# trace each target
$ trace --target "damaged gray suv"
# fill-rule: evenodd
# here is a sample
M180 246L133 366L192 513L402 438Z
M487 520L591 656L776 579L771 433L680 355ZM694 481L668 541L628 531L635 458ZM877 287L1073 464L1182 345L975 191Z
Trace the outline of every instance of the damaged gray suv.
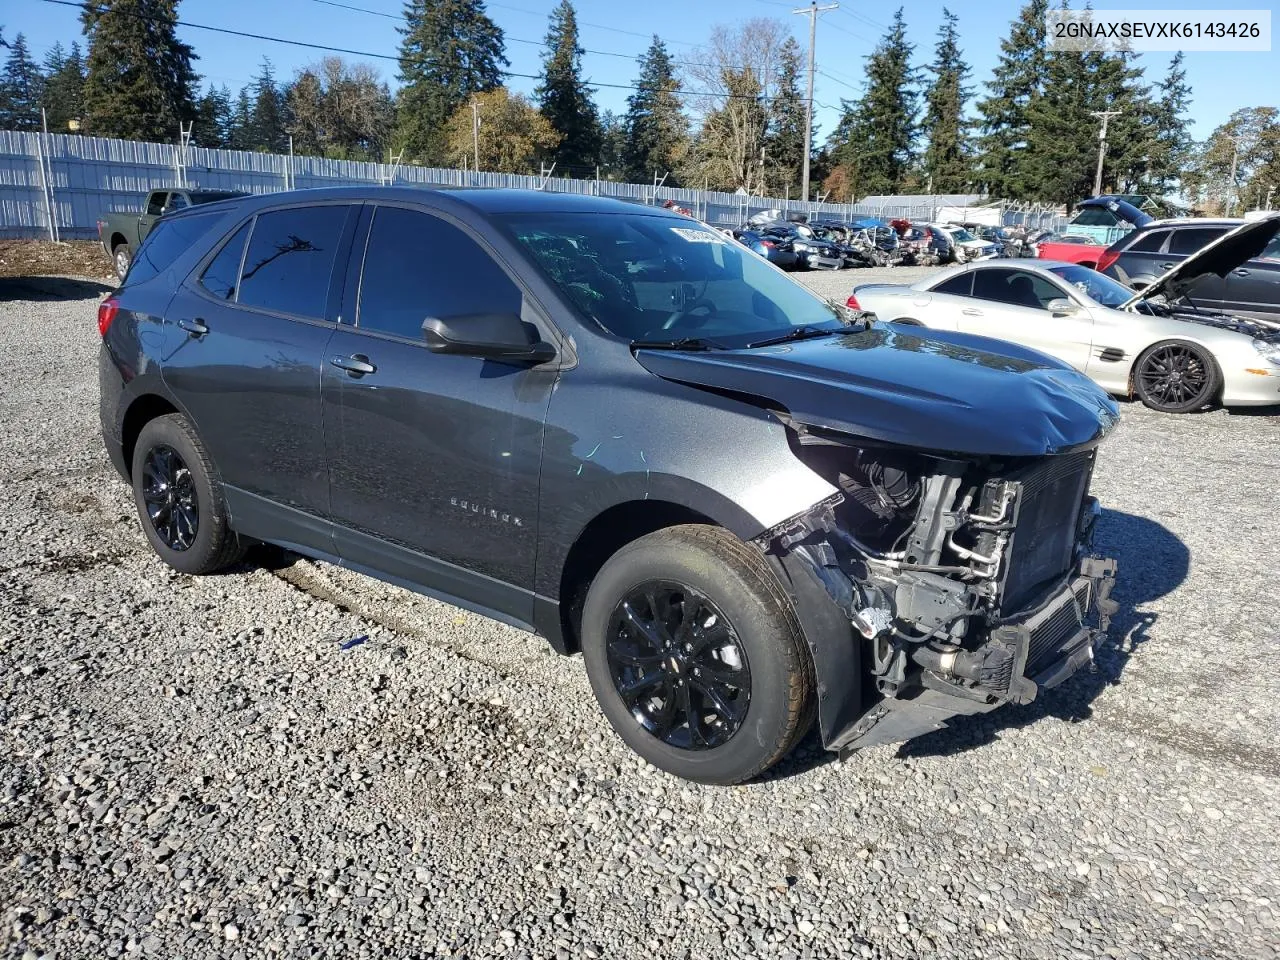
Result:
M233 565L251 542L266 541L423 592L543 635L561 653L581 652L599 705L619 735L654 766L691 780L732 784L758 775L784 756L815 721L824 746L841 753L937 730L951 717L1029 701L1088 662L1112 612L1113 562L1090 554L1099 507L1088 491L1097 447L1118 419L1116 405L1089 380L1053 359L1014 345L953 333L892 327L823 300L729 238L677 214L597 198L519 192L354 187L231 199L164 218L140 247L123 285L99 308L101 411L106 450L132 488L144 533L165 563L193 575Z

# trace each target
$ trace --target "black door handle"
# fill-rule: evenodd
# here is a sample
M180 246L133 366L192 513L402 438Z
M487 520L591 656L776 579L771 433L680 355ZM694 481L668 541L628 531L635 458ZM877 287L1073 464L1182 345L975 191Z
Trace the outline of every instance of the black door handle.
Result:
M209 331L208 326L198 319L182 319L178 321L178 326L185 331L191 336L197 339L206 335Z
M1170 270L1174 267L1174 263L1164 263L1159 266L1162 271L1166 271Z
M1233 271L1233 275L1240 277L1247 277L1250 275L1250 271L1246 269L1238 269Z
M333 356L329 358L329 363L333 366L346 371L351 377L359 377L376 372L376 366L370 362L368 356L357 354L349 357Z

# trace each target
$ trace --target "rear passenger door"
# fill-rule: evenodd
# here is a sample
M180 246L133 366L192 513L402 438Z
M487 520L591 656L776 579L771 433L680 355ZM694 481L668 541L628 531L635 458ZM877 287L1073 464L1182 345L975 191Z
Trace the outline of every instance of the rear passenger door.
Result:
M357 242L348 276L344 321L327 347L323 375L324 420L337 551L342 558L525 624L532 623L538 492L544 422L557 371L554 362L539 367L429 351L421 326L426 318L514 312L536 327L542 323L512 275L470 231L441 215L412 207L381 204L370 208L367 240Z
M331 553L332 545L328 524L329 494L321 418L321 363L338 317L344 265L360 207L341 203L299 205L263 211L241 224L194 270L169 307L162 376L190 415L219 472L236 528L245 534Z

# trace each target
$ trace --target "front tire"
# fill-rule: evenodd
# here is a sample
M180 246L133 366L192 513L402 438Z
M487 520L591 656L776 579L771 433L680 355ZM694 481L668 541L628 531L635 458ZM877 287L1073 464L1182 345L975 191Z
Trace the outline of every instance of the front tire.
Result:
M1202 409L1215 401L1222 387L1222 377L1216 362L1206 350L1198 345L1184 341L1171 340L1158 343L1145 350L1134 366L1133 385L1135 394L1148 408L1167 413L1187 413Z
M225 502L211 462L192 425L178 413L152 419L141 429L134 448L131 473L135 502L143 531L156 554L168 565L181 572L194 575L213 573L241 559L246 547L230 528Z
M685 779L714 784L735 784L759 775L787 753L804 734L811 720L812 670L791 603L759 554L724 530L709 526L685 525L659 531L628 544L605 563L589 589L582 619L582 649L588 676L599 704L614 729L635 752L658 768Z

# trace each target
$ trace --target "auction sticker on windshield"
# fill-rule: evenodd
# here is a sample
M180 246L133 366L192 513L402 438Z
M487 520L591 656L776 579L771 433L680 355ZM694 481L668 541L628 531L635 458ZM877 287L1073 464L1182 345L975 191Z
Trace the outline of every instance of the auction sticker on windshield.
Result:
M670 229L676 234L688 241L694 243L709 243L720 244L726 242L720 234L702 230L680 227L674 227Z

